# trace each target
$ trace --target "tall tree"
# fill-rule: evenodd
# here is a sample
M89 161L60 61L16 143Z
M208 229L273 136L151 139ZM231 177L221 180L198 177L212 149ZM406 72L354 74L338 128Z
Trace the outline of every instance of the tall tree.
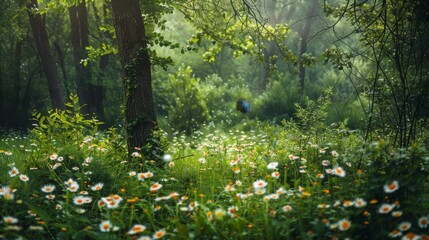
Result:
M90 65L85 66L81 64L81 60L87 58L86 50L85 48L89 46L89 35L88 16L86 3L84 0L69 8L69 13L71 24L71 41L73 49L74 63L76 71L76 76L77 92L82 104L85 105L83 109L85 113L91 114L96 113L97 116L103 116L103 109L102 93L102 85L98 85L93 82Z
M299 84L301 93L304 93L305 87L305 76L306 60L304 54L306 54L307 50L307 46L309 42L309 38L312 27L316 19L316 14L315 9L320 7L317 0L313 1L312 0L312 4L308 9L305 15L305 21L303 29L299 33L301 38L300 41L300 45L298 55L298 70Z
M157 127L151 83L152 82L151 69L151 65L142 15L138 0L112 0L111 4L113 19L117 40L122 69L123 82L125 94L125 126L127 134L128 149L131 153L135 147L141 147L149 143L153 132Z
M48 35L45 24L45 20L43 16L37 11L38 7L37 0L30 0L27 5L27 10L32 31L37 51L41 61L42 67L47 79L48 87L53 108L59 108L63 109L65 106L62 90L58 75L56 64L51 52Z

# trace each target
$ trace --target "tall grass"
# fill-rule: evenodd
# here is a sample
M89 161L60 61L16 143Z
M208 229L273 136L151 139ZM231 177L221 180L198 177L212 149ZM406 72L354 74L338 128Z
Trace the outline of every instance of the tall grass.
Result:
M130 156L125 155L125 145L119 130L113 129L102 133L97 130L98 121L86 119L79 115L76 101L68 111L52 111L48 116L34 115L39 124L31 132L30 139L13 137L2 140L0 144L0 238L51 239L287 239L378 239L397 238L407 239L428 238L429 197L428 178L429 157L426 148L416 145L408 149L391 149L384 140L365 144L358 132L346 130L344 122L333 126L325 126L323 120L326 107L319 107L312 102L299 109L295 121L285 121L282 126L254 122L244 130L234 129L223 131L209 125L190 137L183 135L164 136L169 144L163 159L147 159L138 149ZM156 161L166 161L161 169Z

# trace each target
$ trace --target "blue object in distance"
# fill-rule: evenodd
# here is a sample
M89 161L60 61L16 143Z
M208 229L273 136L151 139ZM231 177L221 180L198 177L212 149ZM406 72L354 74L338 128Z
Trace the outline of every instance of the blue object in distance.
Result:
M239 99L237 102L236 106L237 110L243 113L248 113L250 110L250 104L247 100L243 99Z

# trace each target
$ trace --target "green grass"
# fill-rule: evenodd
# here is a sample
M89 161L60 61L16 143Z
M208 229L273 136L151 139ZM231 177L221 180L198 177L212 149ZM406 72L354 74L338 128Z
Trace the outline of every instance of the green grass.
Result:
M49 239L145 239L161 237L167 239L379 239L397 238L412 239L413 235L428 238L429 190L429 154L424 146L414 145L407 149L395 149L385 140L366 144L358 131L348 131L342 123L334 127L325 127L323 121L288 121L281 126L249 121L239 129L221 130L209 125L189 136L162 134L164 141L168 143L165 151L173 158L159 169L158 159L146 159L138 150L129 156L125 153L126 145L119 131L115 129L99 133L96 121L86 120L73 112L50 112L49 116L36 116L39 123L27 137L8 136L0 140L0 238ZM301 114L302 118L313 119L318 116L316 110L311 113ZM47 192L45 186L56 186L52 192Z

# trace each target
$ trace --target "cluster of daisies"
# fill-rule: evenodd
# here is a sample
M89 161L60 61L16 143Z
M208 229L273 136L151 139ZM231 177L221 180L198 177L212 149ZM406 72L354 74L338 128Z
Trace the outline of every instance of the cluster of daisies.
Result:
M133 237L138 235L139 234L143 234L148 232L146 226L141 224L135 224L128 230L127 235L132 236L134 240L135 239L140 240L144 240L159 239L164 237L167 233L164 229L160 229L154 232L151 236L149 235L144 235L137 237ZM112 224L110 220L104 220L99 224L99 228L101 232L107 232L118 231L119 227Z
M397 238L402 237L401 240L413 240L422 238L420 236L411 231L412 223L408 221L403 221L387 235L392 238ZM396 201L392 203L382 203L378 209L378 214L391 214L391 216L397 218L401 217L403 213L400 209L400 204ZM396 179L383 186L383 189L386 194L391 194L399 189L399 183ZM429 221L429 215L425 215L427 216L422 216L417 220L417 224L420 229L427 229Z

